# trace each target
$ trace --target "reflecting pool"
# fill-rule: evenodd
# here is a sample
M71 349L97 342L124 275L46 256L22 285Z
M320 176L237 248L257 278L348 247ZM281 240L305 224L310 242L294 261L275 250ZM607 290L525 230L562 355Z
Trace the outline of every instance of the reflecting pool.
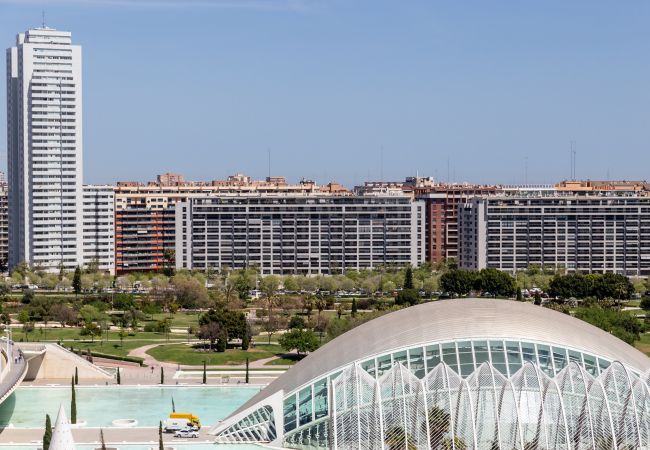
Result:
M131 386L91 387L77 386L76 391L77 415L78 421L86 421L88 427L110 427L114 419L137 419L139 427L149 427L158 426L159 422L167 417L172 410L172 398L177 412L190 412L198 416L203 426L211 426L228 415L259 391L260 387L234 387L172 386L168 387L154 386L135 387ZM45 420L45 414L50 414L53 422L61 404L69 415L71 391L71 387L19 387L0 407L0 426L12 425L19 428L42 427ZM204 450L194 445L187 448L198 450ZM140 450L137 446L126 450ZM236 449L244 450L242 446ZM213 444L209 448L216 448Z

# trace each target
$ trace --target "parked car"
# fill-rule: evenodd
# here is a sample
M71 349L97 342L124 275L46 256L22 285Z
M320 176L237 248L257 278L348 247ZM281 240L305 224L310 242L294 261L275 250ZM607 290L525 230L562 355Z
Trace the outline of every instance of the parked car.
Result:
M179 438L198 438L200 434L196 431L187 428L185 429L179 430L174 433L174 437Z

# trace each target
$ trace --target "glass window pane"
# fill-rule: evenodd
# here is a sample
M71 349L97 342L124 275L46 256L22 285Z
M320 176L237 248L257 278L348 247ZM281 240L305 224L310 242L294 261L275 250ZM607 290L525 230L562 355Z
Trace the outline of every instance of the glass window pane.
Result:
M448 365L455 371L459 373L458 363L455 343L445 343L441 345L442 353L442 358L444 362Z
M603 372L609 367L610 363L608 361L598 358L598 366L601 374Z
M377 375L380 376L391 368L391 355L389 354L377 358Z
M425 374L424 355L422 347L419 347L408 350L409 358L410 370L419 378L423 378Z
M485 362L489 362L489 354L487 341L475 341L473 344L474 350L474 354L477 367L478 366Z
M569 362L574 362L580 365L582 365L582 360L580 352L579 352L572 350L568 350Z
M554 376L553 368L550 350L550 346L539 344L537 346L537 350L539 362L539 366L541 370L550 376Z
M567 353L566 349L557 347L553 347L553 356L555 367L556 372L558 372L564 368L568 363Z
M598 370L597 366L596 357L592 355L584 354L584 364L586 371L592 375L593 376L598 376Z
M296 428L296 399L294 394L292 396L284 400L284 427L285 433Z
M463 376L467 376L471 374L475 369L474 365L474 361L472 349L472 343L469 341L462 341L457 343L458 355L460 366L460 374Z
M393 364L400 362L405 366L407 365L407 353L404 349L404 351L400 351L393 354Z
M314 418L318 419L327 415L328 411L328 406L327 402L328 397L327 386L327 379L322 379L314 384Z
M514 341L507 341L506 344L507 362L510 375L512 375L520 369L522 365L522 356L519 347L519 343Z
M436 366L440 363L440 354L438 345L432 345L426 347L426 363L427 371L430 371Z
M535 348L534 344L522 342L521 345L523 361L529 361L535 363L533 364L537 364L537 362L535 352Z
M507 376L507 370L505 358L504 347L503 341L489 341L490 353L493 367L503 374Z
M372 359L361 363L361 367L365 370L374 378L375 376L375 362L374 358Z
M299 392L299 425L301 426L312 421L312 404L311 387L307 387Z

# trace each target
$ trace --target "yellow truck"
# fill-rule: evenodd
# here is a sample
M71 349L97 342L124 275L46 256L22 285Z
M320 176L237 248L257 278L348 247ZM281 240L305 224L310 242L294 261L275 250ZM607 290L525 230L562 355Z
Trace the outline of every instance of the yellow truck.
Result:
M200 419L196 416L191 413L174 412L169 414L169 419L184 419L187 423L192 425L192 427L196 427L196 429L201 429Z

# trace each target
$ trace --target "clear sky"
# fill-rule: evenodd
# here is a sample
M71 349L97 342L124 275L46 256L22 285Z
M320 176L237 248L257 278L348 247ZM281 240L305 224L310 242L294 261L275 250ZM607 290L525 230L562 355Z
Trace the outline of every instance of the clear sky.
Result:
M650 179L650 3L646 0L441 1L420 0L0 0L0 41L11 47L17 32L40 25L42 9L48 26L73 32L73 40L84 47L84 182L93 183L151 179L162 171L180 172L190 179L215 179L239 172L261 178L268 174L268 149L271 153L271 172L296 181L303 177L323 182L333 179L348 185L367 179L399 179L415 173L459 181L520 183L554 182L570 176L570 141L576 141L578 178ZM2 159L6 159L6 129L0 131ZM5 88L0 89L0 103L5 104ZM5 107L1 107L0 122L5 123Z

